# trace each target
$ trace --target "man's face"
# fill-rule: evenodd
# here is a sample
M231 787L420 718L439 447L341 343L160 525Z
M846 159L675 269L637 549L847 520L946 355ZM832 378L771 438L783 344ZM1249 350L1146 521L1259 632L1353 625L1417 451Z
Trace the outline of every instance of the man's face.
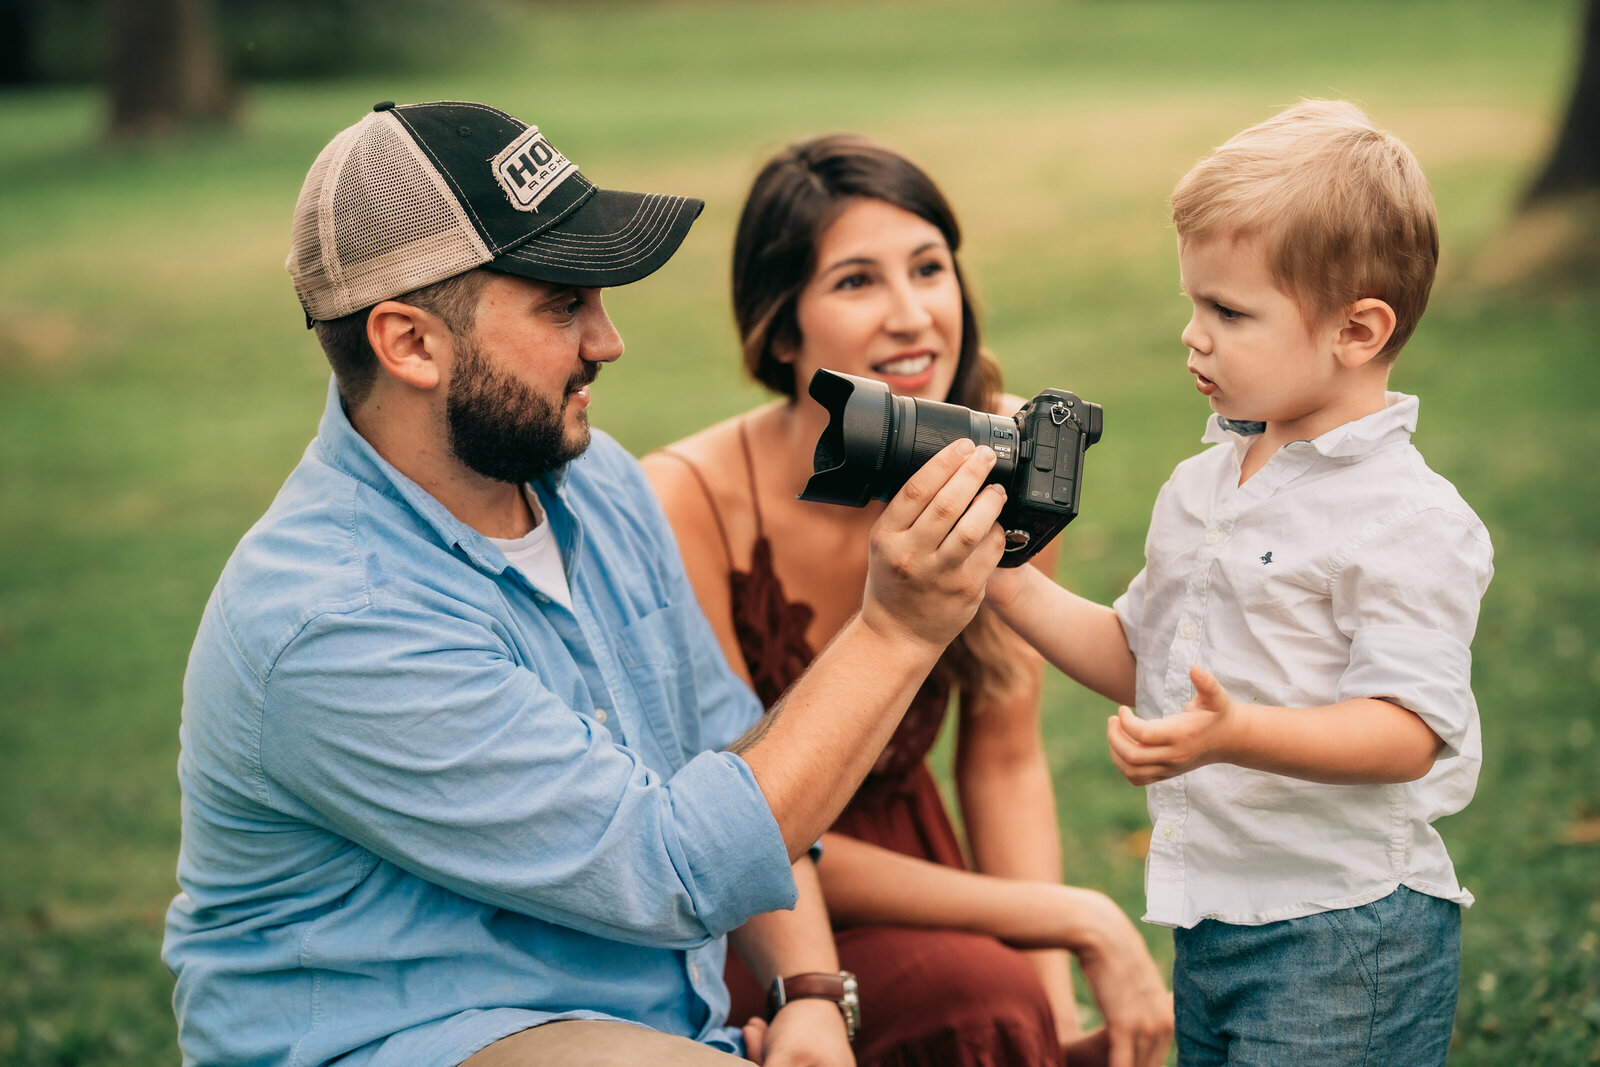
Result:
M462 464L485 478L518 484L530 481L580 455L589 443L587 412L589 389L602 364L622 355L623 342L604 311L599 290L563 288L499 274L485 285L473 330L454 338L455 357L447 389L445 414L451 451Z

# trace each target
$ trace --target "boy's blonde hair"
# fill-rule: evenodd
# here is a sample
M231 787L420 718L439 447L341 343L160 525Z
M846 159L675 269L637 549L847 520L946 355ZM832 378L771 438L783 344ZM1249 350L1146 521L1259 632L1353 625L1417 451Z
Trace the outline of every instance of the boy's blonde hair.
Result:
M1395 135L1376 128L1359 108L1344 101L1306 100L1230 139L1193 167L1178 184L1172 196L1172 218L1181 242L1253 237L1263 241L1273 282L1297 301L1309 324L1321 323L1359 299L1378 298L1389 304L1397 316L1396 328L1377 359L1392 362L1411 335L1426 306L1437 266L1439 246L1435 207L1428 184L1414 156Z

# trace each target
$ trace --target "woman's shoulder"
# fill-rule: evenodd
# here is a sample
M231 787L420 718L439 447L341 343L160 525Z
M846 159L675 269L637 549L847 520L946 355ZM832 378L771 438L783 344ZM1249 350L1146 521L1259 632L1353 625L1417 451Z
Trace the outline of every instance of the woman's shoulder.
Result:
M642 460L647 468L669 464L681 468L686 462L696 467L709 477L742 468L744 462L741 438L746 435L759 435L773 408L782 402L774 402L730 417L656 449L645 455Z
M1009 393L1000 393L994 398L992 414L1008 416L1015 415L1026 401L1022 397Z
M731 521L730 535L743 525L741 516L750 509L748 476L743 438L756 432L766 410L765 406L728 418L644 455L640 463L670 520L680 533L691 532L697 535L717 532Z

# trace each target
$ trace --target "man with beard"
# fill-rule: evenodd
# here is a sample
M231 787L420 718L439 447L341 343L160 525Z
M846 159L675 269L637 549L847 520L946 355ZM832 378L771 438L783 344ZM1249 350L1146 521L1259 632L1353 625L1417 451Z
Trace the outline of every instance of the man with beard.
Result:
M598 190L537 129L481 104L383 105L333 140L314 163L297 203L288 272L334 372L319 433L265 515L238 545L207 604L185 676L180 765L183 837L163 957L178 979L174 1000L185 1064L497 1065L724 1062L740 1051L773 1063L851 1063L847 1034L858 1006L834 955L809 849L852 793L945 644L971 617L1002 547L995 521L1005 494L979 488L994 458L986 449L952 445L911 480L874 529L872 573L858 617L767 715L731 673L687 583L671 534L635 461L586 422L590 383L624 348L603 307L601 288L642 279L672 256L703 204L696 200ZM729 1028L722 964L728 934L747 962L778 992L770 1019Z

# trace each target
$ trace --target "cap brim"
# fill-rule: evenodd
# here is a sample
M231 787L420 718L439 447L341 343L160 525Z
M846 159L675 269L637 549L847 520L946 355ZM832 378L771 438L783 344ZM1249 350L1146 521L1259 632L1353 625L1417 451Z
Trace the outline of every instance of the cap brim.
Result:
M485 266L499 271L549 283L587 288L611 287L638 281L660 268L676 252L705 203L693 198L598 189L571 215L498 256Z

